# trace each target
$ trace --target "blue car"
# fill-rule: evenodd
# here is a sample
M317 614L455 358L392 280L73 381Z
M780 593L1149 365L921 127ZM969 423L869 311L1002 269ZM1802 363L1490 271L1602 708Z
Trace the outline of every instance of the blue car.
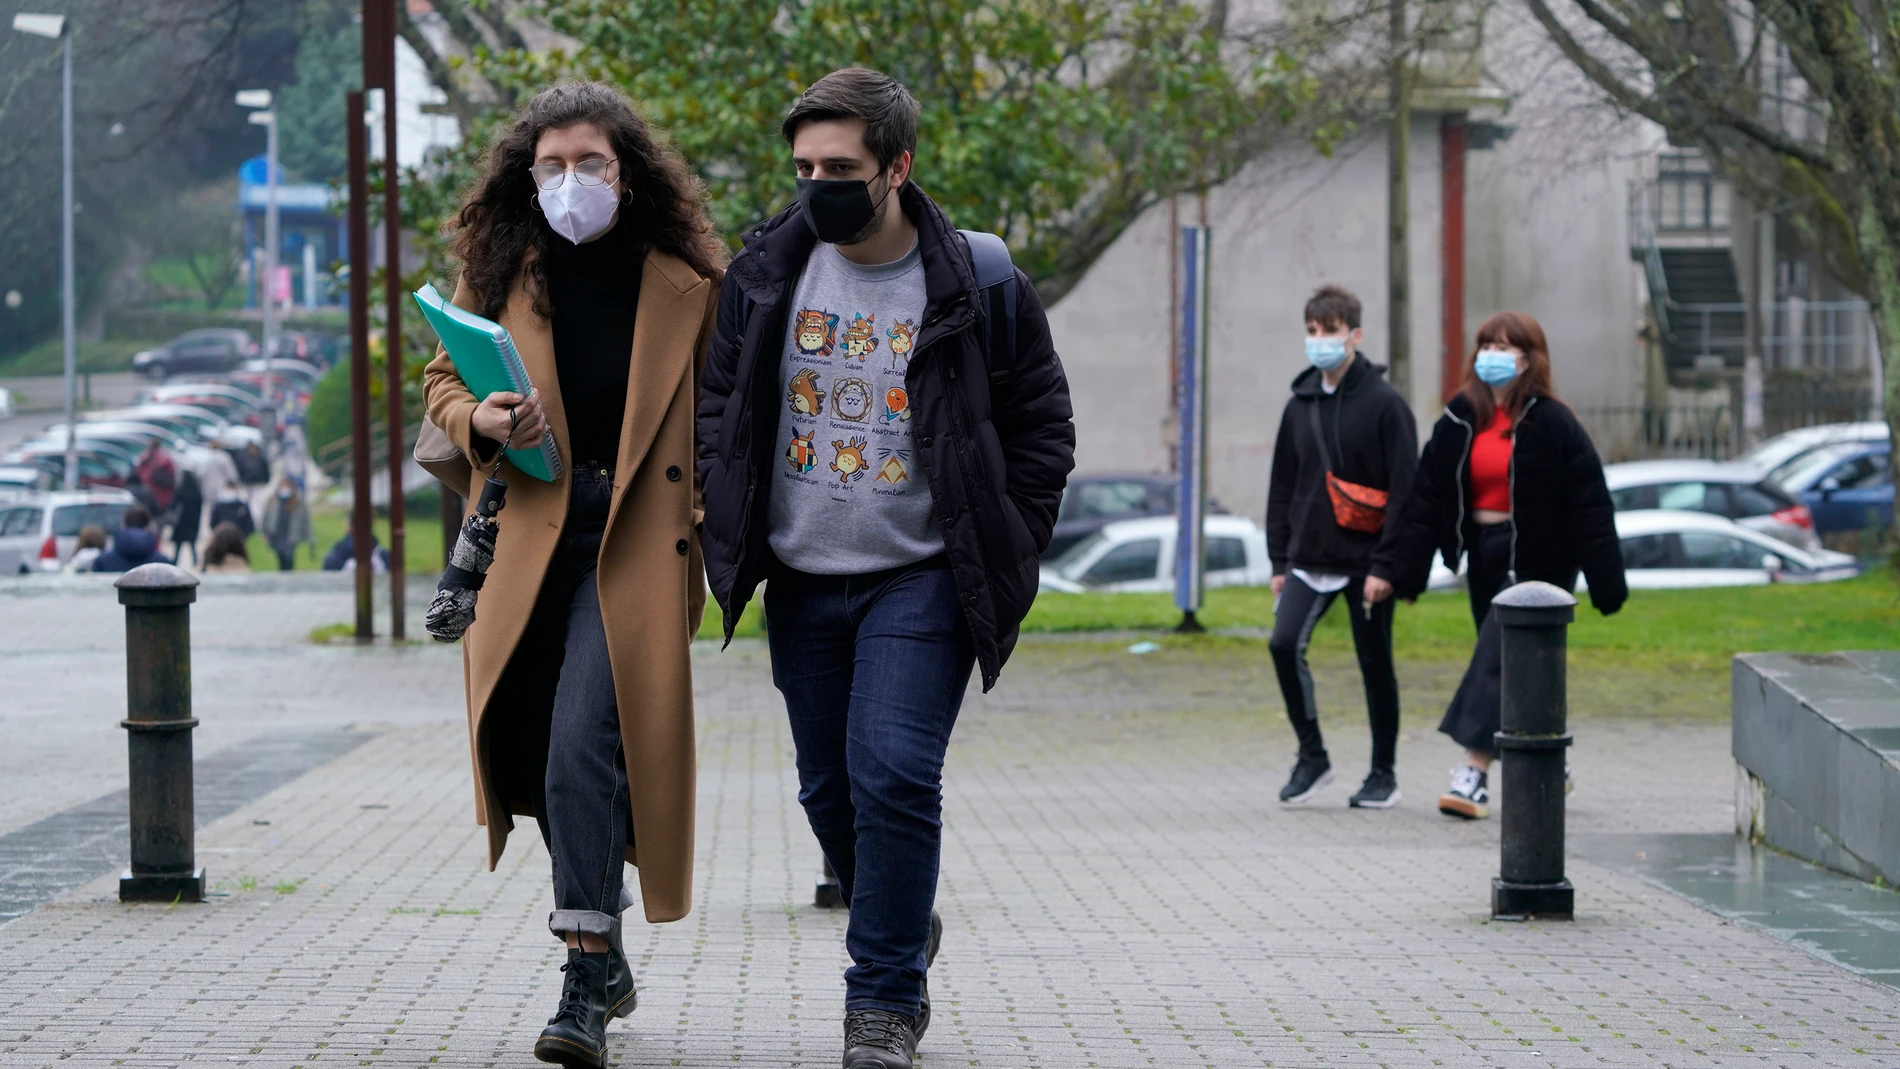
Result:
M1887 530L1894 522L1894 492L1891 443L1840 443L1816 450L1776 474L1783 488L1803 501L1811 512L1817 534L1865 530L1871 525Z

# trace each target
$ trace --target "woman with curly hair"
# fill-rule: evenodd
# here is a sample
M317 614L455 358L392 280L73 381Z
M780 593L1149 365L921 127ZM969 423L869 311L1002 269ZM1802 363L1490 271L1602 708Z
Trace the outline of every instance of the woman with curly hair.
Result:
M508 328L535 389L532 394L473 395L444 353L427 366L424 387L429 415L477 469L464 494L472 502L502 446L532 447L551 434L565 465L552 483L525 476L501 458L497 475L509 485L496 553L463 647L478 822L486 825L492 870L518 815L535 817L552 861L554 902L548 926L569 948L560 1001L533 1052L543 1061L596 1068L605 1062L605 1023L633 1012L636 988L620 939L619 914L635 900L623 885L623 860L635 864L647 921L674 921L689 912L694 821L694 739L689 650L704 607L693 440L699 371L710 339L724 253L705 210L703 187L620 93L602 84L571 82L539 92L489 150L483 169L455 219L454 251L463 268L453 301Z

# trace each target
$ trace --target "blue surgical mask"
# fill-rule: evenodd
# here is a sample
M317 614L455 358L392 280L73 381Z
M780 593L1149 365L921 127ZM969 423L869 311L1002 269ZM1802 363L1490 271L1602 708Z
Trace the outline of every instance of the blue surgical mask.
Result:
M1323 372L1335 369L1347 359L1345 338L1310 337L1305 338L1305 350L1307 358L1312 365Z
M1493 349L1482 349L1477 355L1475 361L1475 370L1478 377L1493 388L1506 386L1518 376L1517 357L1508 351Z

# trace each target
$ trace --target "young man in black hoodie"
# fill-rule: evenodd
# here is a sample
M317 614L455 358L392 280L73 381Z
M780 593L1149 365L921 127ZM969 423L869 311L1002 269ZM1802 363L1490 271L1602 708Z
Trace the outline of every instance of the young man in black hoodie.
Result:
M1336 598L1344 593L1366 694L1373 741L1371 770L1348 804L1363 808L1390 808L1401 799L1393 769L1399 720L1398 688L1392 659L1393 587L1398 519L1416 473L1418 444L1415 421L1407 403L1384 378L1385 370L1358 351L1363 339L1361 301L1341 287L1329 285L1318 290L1305 307L1307 369L1295 378L1276 441L1269 487L1267 531L1276 616L1269 645L1288 713L1299 741L1299 757L1279 799L1288 806L1309 803L1332 778L1331 763L1324 746L1306 650L1314 629Z

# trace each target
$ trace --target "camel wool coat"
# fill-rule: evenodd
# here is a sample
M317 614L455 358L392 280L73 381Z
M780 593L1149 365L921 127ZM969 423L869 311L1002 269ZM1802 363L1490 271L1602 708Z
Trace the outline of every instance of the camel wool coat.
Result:
M702 618L706 594L698 534L699 492L694 472L694 422L700 372L711 339L719 280L702 277L680 258L649 250L639 288L627 399L609 517L601 545L597 580L614 681L632 813L626 860L637 866L645 916L650 923L678 920L691 909L695 800L695 734L689 650ZM463 644L477 823L487 826L491 872L499 860L517 815L533 816L544 768L523 767L545 754L545 725L524 727L541 733L540 746L521 745L521 710L496 691L532 613L566 518L570 475L548 484L521 473L504 460L498 472L509 488L499 523L496 554ZM534 312L521 272L499 321L512 335L565 464L572 462L549 321ZM478 402L440 350L423 375L429 418L482 469L492 464L496 446L484 440L478 449L471 421ZM475 311L475 297L459 284L452 303ZM476 502L485 474L477 469L464 496ZM549 694L556 680L551 665L544 675Z

